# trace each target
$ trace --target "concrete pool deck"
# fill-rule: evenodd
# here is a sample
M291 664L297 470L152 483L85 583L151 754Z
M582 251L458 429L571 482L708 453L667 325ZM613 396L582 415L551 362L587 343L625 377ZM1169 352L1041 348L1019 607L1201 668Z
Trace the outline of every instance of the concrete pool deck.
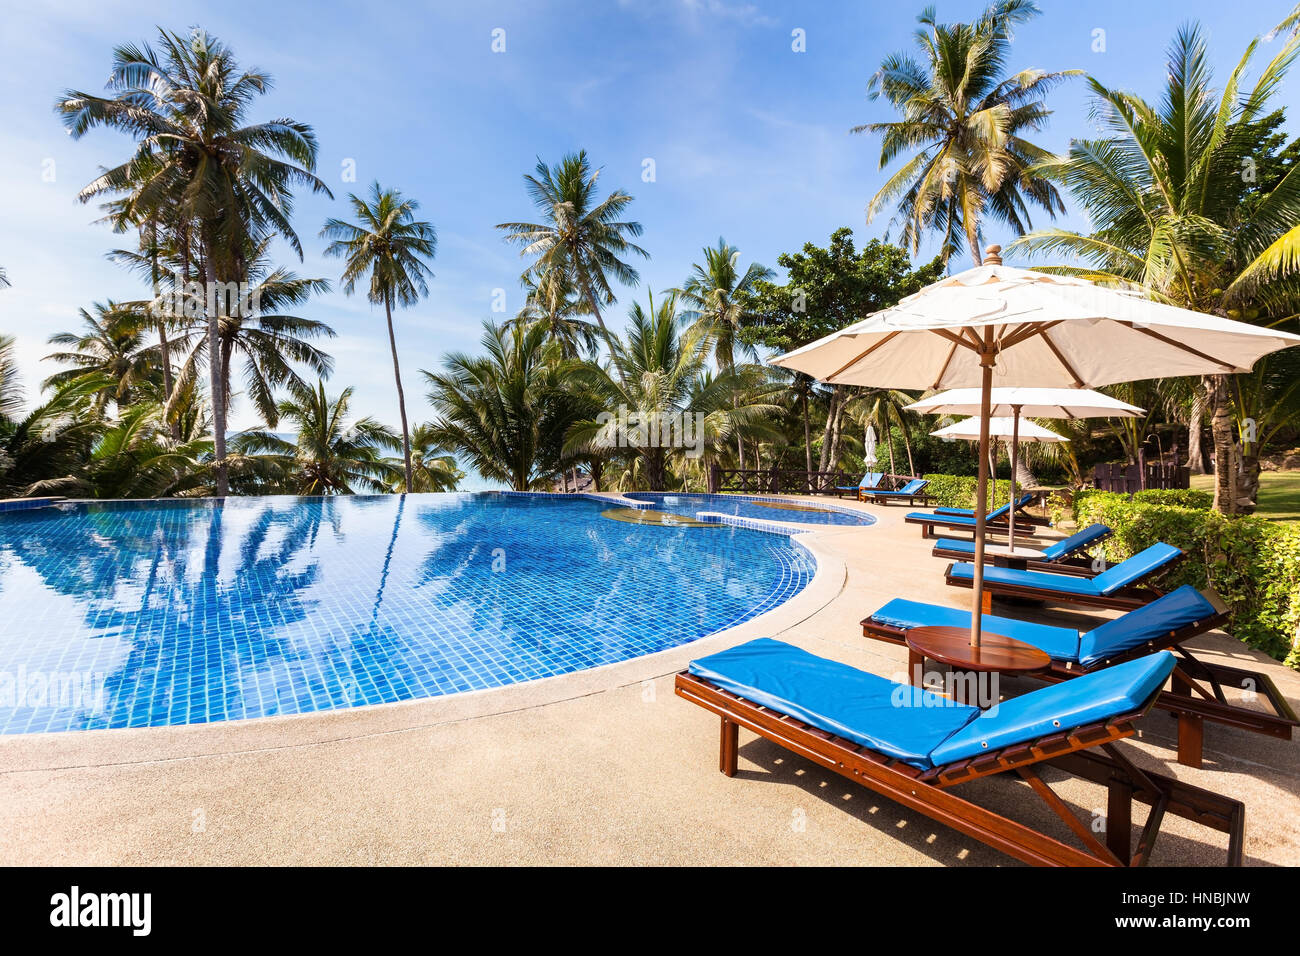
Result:
M488 691L345 711L197 726L0 737L0 864L727 864L1000 865L1015 861L743 731L737 778L717 773L717 718L674 697L671 676L691 658L758 636L771 636L886 676L902 674L906 649L863 639L859 619L896 595L962 606L970 592L946 587L931 543L901 521L907 507L842 503L877 517L874 527L814 526L799 538L818 558L818 575L798 597L752 622L677 649L573 675ZM1139 764L1242 800L1246 805L1246 857L1248 864L1300 865L1300 741L1281 741L1207 723L1204 769L1192 770L1174 762L1172 717L1156 712L1141 721L1142 738L1124 744ZM1152 861L1158 865L1221 863L1223 835L1168 817ZM1017 815L1067 839L1065 828L1020 784L1003 775L962 787L972 799ZM1246 660L1268 671L1291 701L1300 705L1300 675L1219 632L1190 642L1207 658ZM1090 785L1066 781L1057 791L1083 815L1104 807L1104 792ZM1091 618L1019 608L1016 613L1064 623Z

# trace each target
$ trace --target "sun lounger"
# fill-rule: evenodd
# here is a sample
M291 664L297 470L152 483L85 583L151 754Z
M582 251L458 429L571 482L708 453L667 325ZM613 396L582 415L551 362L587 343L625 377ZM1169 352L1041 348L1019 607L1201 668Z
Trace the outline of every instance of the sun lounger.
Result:
M932 537L935 528L975 531L976 525L976 516L963 510L953 509L936 509L932 512L912 512L904 517L905 523L921 525L923 538ZM986 528L990 533L1006 534L1008 529L1008 517L1011 509L1008 503L986 514ZM1023 509L1032 499L1033 495L1023 495L1017 502L1017 522L1028 524L1045 524L1044 519L1033 517L1023 513Z
M1086 553L1087 549L1112 534L1112 529L1102 524L1094 524L1042 550L1042 557L1027 561L1027 567L1031 569L1067 573L1095 574L1091 560ZM961 561L971 561L975 553L974 541L965 539L939 538L932 551L933 556Z
M1174 814L1227 834L1227 863L1241 864L1244 829L1243 803L1136 767L1114 743L1135 733L1134 723L1156 700L1176 661L1166 651L1016 697L984 712L918 688L902 685L770 639L760 639L695 661L675 679L677 695L721 716L720 770L729 777L737 773L738 730L742 726L792 752L1022 861L1042 865L1141 865L1148 862L1165 815ZM951 788L972 780L1013 770L1071 831L1075 845L1043 832L1041 821L1025 823L960 796ZM1044 764L1107 787L1107 827L1101 838L1062 801L1038 772ZM1134 850L1132 843L1132 799L1151 806Z
M1178 762L1197 768L1202 764L1204 720L1289 740L1300 722L1293 708L1268 675L1263 672L1199 660L1182 642L1223 626L1228 616L1224 605L1213 592L1201 592L1186 584L1150 603L1083 633L1073 629L988 615L982 617L984 633L1001 635L1039 647L1052 658L1050 671L1034 675L1049 681L1070 679L1161 650L1173 650L1180 656L1169 689L1160 695L1155 706L1178 717ZM970 611L895 598L861 622L864 636L902 645L911 628L926 626L969 627ZM1225 696L1225 687L1251 688L1272 711L1231 704Z
M914 478L896 490L871 490L865 489L860 492L860 498L878 503L885 504L891 501L906 500L909 505L915 506L916 499L920 498L924 504L932 500L932 496L923 491L929 483L928 479Z
M858 500L862 500L863 493L879 486L884 477L884 473L866 473L858 486L835 486L837 497L841 497L844 492L853 492L858 495Z
M1035 599L1058 605L1130 609L1149 602L1164 593L1150 584L1186 556L1181 550L1162 541L1093 577L997 567L984 568L983 585L985 595ZM974 563L952 563L946 570L946 581L950 586L973 587Z

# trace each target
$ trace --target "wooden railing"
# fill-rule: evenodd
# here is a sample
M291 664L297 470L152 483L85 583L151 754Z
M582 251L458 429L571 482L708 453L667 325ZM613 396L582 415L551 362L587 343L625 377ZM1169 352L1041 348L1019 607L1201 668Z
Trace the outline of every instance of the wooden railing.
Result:
M838 486L856 485L860 478L852 477L841 471L809 472L801 470L771 468L767 469L724 469L715 465L709 473L709 491L713 493L726 492L756 494L834 494Z
M1130 494L1145 489L1186 489L1190 487L1190 472L1188 468L1170 463L1156 462L1152 463L1122 465L1118 464L1099 464L1094 467L1093 486L1099 490Z

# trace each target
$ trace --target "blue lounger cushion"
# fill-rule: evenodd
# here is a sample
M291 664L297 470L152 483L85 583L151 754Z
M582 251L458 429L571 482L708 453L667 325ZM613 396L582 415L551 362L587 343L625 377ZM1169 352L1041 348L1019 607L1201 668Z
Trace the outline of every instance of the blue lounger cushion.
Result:
M884 476L884 473L867 473L858 486L836 486L835 490L840 491L866 490L875 488L880 482Z
M985 567L984 578L986 582L1006 584L1019 587L1072 594L1102 596L1110 595L1146 577L1181 554L1181 550L1161 541L1091 579L1083 577L1039 571L1023 570L998 567ZM954 564L949 572L952 578L972 579L975 565L963 562Z
M688 671L744 698L918 767L928 768L930 751L979 714L978 708L958 704L932 692L902 684L812 654L780 641L763 638L691 662Z
M1093 524L1087 528L1050 546L1042 551L1042 561L1054 562L1071 556L1111 534L1111 528L1102 524ZM969 540L941 538L936 541L936 549L973 556L975 552L975 543Z
M1079 633L1071 628L1040 624L992 615L982 615L982 627L985 632L1001 635L1030 644L1041 649L1054 659L1073 661L1078 658L1080 638ZM871 615L871 619L882 625L908 630L924 626L944 626L966 628L970 627L971 615L970 609L960 609L902 599L893 599Z
M927 769L1137 711L1165 683L1175 664L1173 655L1165 651L1016 697L984 712L918 688L893 682L765 637L689 663L690 672L750 701L921 768Z
M1073 629L989 615L982 615L984 632L1003 635L1038 647L1055 659L1079 664L1088 669L1124 652L1152 641L1159 641L1172 632L1216 616L1219 610L1192 585L1184 585L1150 603L1104 623L1082 635ZM923 626L968 627L970 611L895 598L870 616L878 624L906 630Z
M937 766L973 757L1005 747L1138 711L1152 695L1164 685L1175 665L1174 655L1167 651L1157 653L1089 674L1001 702L958 730L930 753L931 762Z
M1107 622L1080 636L1079 641L1078 662L1087 669L1116 655L1154 640L1162 639L1171 632L1214 617L1219 612L1208 599L1192 585L1183 585L1154 601Z
M935 509L936 514L948 516L960 516L969 517L973 519L976 513L973 509L964 509L940 507ZM988 513L985 518L990 521L1009 513L1010 507L1008 503ZM1030 494L1024 494L1017 499L1017 510L1021 509L1030 503L1034 496Z
M892 491L878 491L874 493L878 496L889 496L908 497L919 494L925 486L929 484L929 481L924 479L914 479L899 489Z

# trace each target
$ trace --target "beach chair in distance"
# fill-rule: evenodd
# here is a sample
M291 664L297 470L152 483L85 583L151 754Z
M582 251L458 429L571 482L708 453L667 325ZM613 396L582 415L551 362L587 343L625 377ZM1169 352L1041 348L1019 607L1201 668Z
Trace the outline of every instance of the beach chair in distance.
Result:
M1115 743L1136 733L1134 724L1154 703L1175 664L1173 654L1161 652L1000 703L996 709L984 711L820 657L778 641L763 638L695 661L676 677L675 694L721 717L720 769L727 777L736 775L740 727L1019 860L1036 865L1144 866L1149 860L1165 816L1180 816L1227 835L1227 864L1242 863L1245 811L1242 802L1136 767ZM1070 830L1074 844L1041 832L1041 825L1021 822L953 792L961 783L1002 773L1015 773ZM1107 824L1104 836L1094 833L1091 820L1081 821L1038 772L1048 766L1099 784L1107 788ZM1132 841L1132 801L1151 806L1135 847Z
M864 493L876 488L879 486L884 477L884 473L870 473L865 474L858 486L835 486L836 497L842 497L843 493L852 492L857 495L857 500L862 501Z
M860 500L867 500L880 504L886 504L892 501L906 500L910 506L915 506L917 498L921 499L923 506L934 498L923 490L929 485L928 479L918 478L912 478L896 490L866 490L860 493Z
M1184 585L1153 601L1083 633L1074 629L990 615L982 616L983 632L1002 635L1038 647L1051 657L1050 669L1031 676L1048 681L1068 680L1162 650L1172 651L1179 657L1168 688L1160 694L1155 706L1178 718L1177 745L1179 763L1193 767L1202 766L1205 720L1289 741L1300 721L1294 709L1269 676L1261 671L1201 660L1183 642L1223 626L1228 621L1228 611L1217 593ZM970 611L895 598L861 621L864 637L904 645L909 631L917 626L969 627ZM1230 703L1224 691L1227 687L1253 689L1269 707L1269 711Z
M920 525L922 529L922 538L933 537L935 527L953 530L965 530L973 533L976 527L976 517L966 509L953 509L937 508L932 512L913 512L905 516L904 523ZM986 530L991 533L1007 534L1011 507L1009 503L986 513ZM1033 494L1026 494L1016 500L1017 525L1045 524L1046 520L1028 515L1023 510L1033 499Z
M1186 558L1185 553L1172 545L1159 542L1091 577L1081 575L985 566L983 575L984 611L988 613L994 596L1037 600L1056 605L1128 610L1145 604L1165 593L1152 583ZM974 563L960 562L949 565L945 572L946 584L969 588L973 586Z
M1112 529L1102 524L1094 524L1043 549L1042 557L1026 561L1026 566L1030 569L1061 573L1077 573L1092 575L1101 572L1093 569L1093 560L1086 554L1087 549L1113 534ZM975 549L973 540L946 538L939 538L932 551L932 556L959 561L970 561L974 559ZM986 562L992 557L986 554Z

